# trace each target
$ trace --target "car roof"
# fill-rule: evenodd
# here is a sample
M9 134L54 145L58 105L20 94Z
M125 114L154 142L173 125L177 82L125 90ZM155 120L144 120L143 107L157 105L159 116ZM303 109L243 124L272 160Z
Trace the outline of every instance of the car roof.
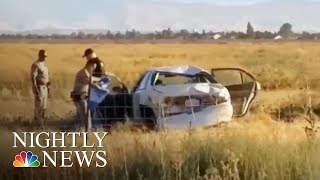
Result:
M154 68L147 71L152 72L159 72L174 73L183 74L194 75L203 72L207 72L206 70L193 66L185 65L183 66L178 66L166 67L162 67Z

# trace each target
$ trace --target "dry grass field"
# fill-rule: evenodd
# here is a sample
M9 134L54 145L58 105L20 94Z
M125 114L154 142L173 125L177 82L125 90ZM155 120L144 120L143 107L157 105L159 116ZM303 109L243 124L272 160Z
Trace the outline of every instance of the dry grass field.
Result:
M177 65L194 65L207 69L219 67L237 67L242 68L253 74L262 84L263 90L259 95L257 102L248 116L235 120L231 123L214 128L184 132L180 131L170 132L154 132L150 133L131 131L126 127L120 127L111 131L106 144L109 162L107 169L89 169L83 168L61 169L60 173L51 173L55 170L37 169L48 179L63 178L71 179L82 176L89 179L180 179L184 180L213 179L253 179L277 180L302 179L320 179L320 140L316 135L313 139L307 138L304 128L309 125L305 120L306 107L311 104L316 114L320 112L320 96L319 92L320 84L320 42L296 42L270 42L266 43L234 42L215 44L46 44L6 43L0 43L0 58L1 62L0 71L0 138L3 152L0 157L7 173L0 171L0 179L10 179L18 172L11 168L14 155L18 152L12 152L12 136L11 131L20 131L32 119L33 103L30 86L29 73L30 66L36 59L37 51L41 48L48 50L48 63L52 84L52 97L49 102L49 120L51 125L48 131L55 130L54 125L66 122L74 110L73 105L69 98L69 94L72 88L75 72L85 65L85 60L81 58L83 51L88 47L94 48L98 55L105 63L107 71L111 72L119 77L130 87L135 83L140 73L149 68L153 67ZM25 170L19 170L20 174L15 179L40 179L40 177Z

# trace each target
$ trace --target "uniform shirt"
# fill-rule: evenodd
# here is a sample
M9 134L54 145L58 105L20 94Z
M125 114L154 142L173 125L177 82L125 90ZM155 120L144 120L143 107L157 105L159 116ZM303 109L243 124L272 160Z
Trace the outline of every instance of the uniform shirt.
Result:
M83 68L76 74L76 78L75 79L73 91L80 94L81 93L86 92L84 93L88 93L89 87L90 75L89 71L85 68Z
M37 61L33 63L31 69L31 76L33 83L37 83L33 85L47 85L48 82L49 84L49 77L48 68L45 62L43 61Z
M95 66L95 70L94 68L92 76L95 77L100 77L105 74L104 63L97 57L98 58L93 58L89 60L88 59L87 65L90 64L94 64Z

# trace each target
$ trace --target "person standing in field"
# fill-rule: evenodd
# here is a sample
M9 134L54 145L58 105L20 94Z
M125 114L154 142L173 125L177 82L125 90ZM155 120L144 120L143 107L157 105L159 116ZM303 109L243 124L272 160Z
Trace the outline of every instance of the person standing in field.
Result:
M105 75L104 63L101 61L94 51L90 48L86 49L84 53L83 58L85 57L87 59L87 63L90 63L94 65L94 69L92 73L92 76L97 78L101 78L104 74Z
M32 88L35 100L34 109L34 123L39 126L44 128L45 122L45 115L47 107L47 102L49 91L50 82L49 77L48 68L46 64L46 61L47 55L46 51L42 49L43 50L39 50L38 55L38 60L33 63L31 67L31 78Z
M88 115L88 104L89 88L90 84L92 85L96 85L95 82L98 82L100 77L105 74L104 65L100 59L97 56L92 49L86 49L83 58L85 57L87 61L85 67L84 67L77 73L75 78L73 91L71 93L71 97L73 101L76 108L77 114L76 112L77 118L77 120L80 121L81 125L87 124L86 123L87 121L91 121L91 117L90 112Z

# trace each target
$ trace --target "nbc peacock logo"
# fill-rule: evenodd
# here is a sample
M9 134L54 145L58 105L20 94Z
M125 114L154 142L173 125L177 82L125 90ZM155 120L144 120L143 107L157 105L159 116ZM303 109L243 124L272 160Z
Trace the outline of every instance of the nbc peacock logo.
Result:
M34 154L30 151L27 152L23 151L21 153L15 156L15 161L13 162L13 166L16 167L39 167L40 165L40 161L39 163L37 155L32 155Z

